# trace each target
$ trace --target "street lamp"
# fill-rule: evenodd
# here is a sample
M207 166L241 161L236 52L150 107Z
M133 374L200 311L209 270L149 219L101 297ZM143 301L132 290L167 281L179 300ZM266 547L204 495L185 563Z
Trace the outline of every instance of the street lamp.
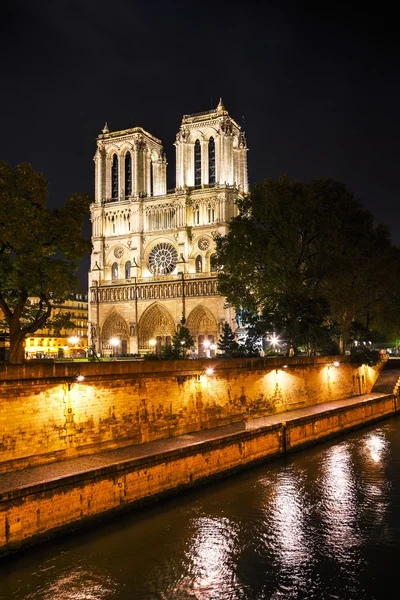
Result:
M270 343L273 347L275 349L280 343L279 336L277 336L274 332L270 337Z
M182 358L185 358L185 350L186 340L183 339L180 341L181 349Z
M80 340L81 339L77 336L71 336L67 340L71 347L77 347ZM67 350L71 350L74 348L68 348L67 346ZM74 357L74 353L72 353L72 358Z
M213 342L210 346L210 351L213 351L215 354L216 348L217 350L217 345L214 343Z
M110 345L114 346L113 347L113 359L115 362L116 358L116 349L120 342L119 338L114 337L109 340Z
M68 391L70 391L74 383L78 382L78 383L83 381L84 380L84 376L79 372L77 372L71 379L71 380L67 382L68 387Z
M210 348L211 344L209 340L205 340L203 343L203 347L205 348L206 357L209 358L210 358Z
M200 382L204 381L204 377L205 375L210 376L214 374L214 369L210 367L202 370L202 372L197 375L197 381Z
M153 338L149 340L149 344L152 351L154 354L155 348L155 347L157 343L156 339Z
M68 343L72 346L77 346L80 340L81 339L77 336L72 336L68 338Z

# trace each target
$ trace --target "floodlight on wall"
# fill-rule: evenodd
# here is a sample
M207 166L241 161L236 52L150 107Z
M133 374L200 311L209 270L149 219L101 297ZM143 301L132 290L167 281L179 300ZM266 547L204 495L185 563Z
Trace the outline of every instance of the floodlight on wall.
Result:
M202 377L205 375L210 376L214 374L214 369L210 367L203 369L202 372L197 375L197 380L198 382L202 381Z
M73 384L76 383L82 382L84 380L84 376L79 372L77 372L71 379L71 380L67 382L68 387L68 391L70 391L72 387Z

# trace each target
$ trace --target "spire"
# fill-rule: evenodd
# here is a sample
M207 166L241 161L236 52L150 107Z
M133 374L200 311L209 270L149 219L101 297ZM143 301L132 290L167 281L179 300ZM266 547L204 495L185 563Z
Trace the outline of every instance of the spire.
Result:
M102 133L104 134L109 133L109 128L107 123L106 121L103 130L102 128Z
M221 112L225 110L225 108L222 101L222 99L221 97L219 103L217 107L217 112Z

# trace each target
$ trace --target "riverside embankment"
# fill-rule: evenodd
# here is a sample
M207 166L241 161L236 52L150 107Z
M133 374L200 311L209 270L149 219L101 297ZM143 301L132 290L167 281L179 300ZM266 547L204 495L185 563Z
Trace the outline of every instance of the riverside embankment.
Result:
M398 400L395 394L384 391L354 396L353 385L363 381L371 387L379 373L379 369L373 371L359 370L348 363L343 369L335 368L332 360L315 359L304 365L298 363L283 365L267 363L256 363L256 368L237 375L249 380L249 374L264 381L264 399L271 379L275 380L275 393L279 377L288 377L290 395L297 391L296 403L302 402L304 407L285 411L284 384L280 383L281 412L271 412L270 403L263 414L243 422L243 412L248 407L245 401L230 423L217 427L186 431L182 435L127 445L124 437L119 448L101 452L83 452L81 456L53 461L49 464L32 465L22 469L9 469L0 476L0 553L6 553L37 541L42 538L128 508L152 501L160 497L223 475L256 462L272 458L393 414L398 411ZM311 402L305 392L314 393L317 388L324 389L324 378L329 380L330 395L334 389L338 397L348 388L353 392L349 398L340 397L319 403ZM196 378L196 385L202 385L203 369L199 374L200 361L196 361L196 371L183 374L181 369L175 377ZM219 371L215 361L215 374L225 382L227 392L232 374ZM75 384L67 383L67 400ZM76 413L76 404L69 413L67 404L66 416ZM244 399L250 401L252 396L247 393ZM145 377L153 376L149 370ZM333 381L340 382L337 386L332 385ZM4 398L2 410L7 403ZM167 378L172 378L170 370ZM307 385L307 372L310 380Z

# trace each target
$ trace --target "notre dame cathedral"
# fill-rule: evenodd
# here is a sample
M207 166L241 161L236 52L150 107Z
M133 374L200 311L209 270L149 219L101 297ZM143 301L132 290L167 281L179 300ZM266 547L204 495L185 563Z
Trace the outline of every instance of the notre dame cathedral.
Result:
M196 344L192 352L204 357L206 340L213 346L218 340L222 325L226 321L233 325L234 311L224 307L224 298L218 294L214 234L226 234L230 219L236 214L235 200L248 189L247 170L247 148L244 134L220 101L216 109L184 116L176 138L176 186L173 192L166 191L166 160L161 141L140 127L112 132L106 125L98 137L95 158L95 202L91 205L92 239L93 246L89 276L89 342L102 357L112 354L111 338L119 338L118 354L145 353L169 345L183 315Z

